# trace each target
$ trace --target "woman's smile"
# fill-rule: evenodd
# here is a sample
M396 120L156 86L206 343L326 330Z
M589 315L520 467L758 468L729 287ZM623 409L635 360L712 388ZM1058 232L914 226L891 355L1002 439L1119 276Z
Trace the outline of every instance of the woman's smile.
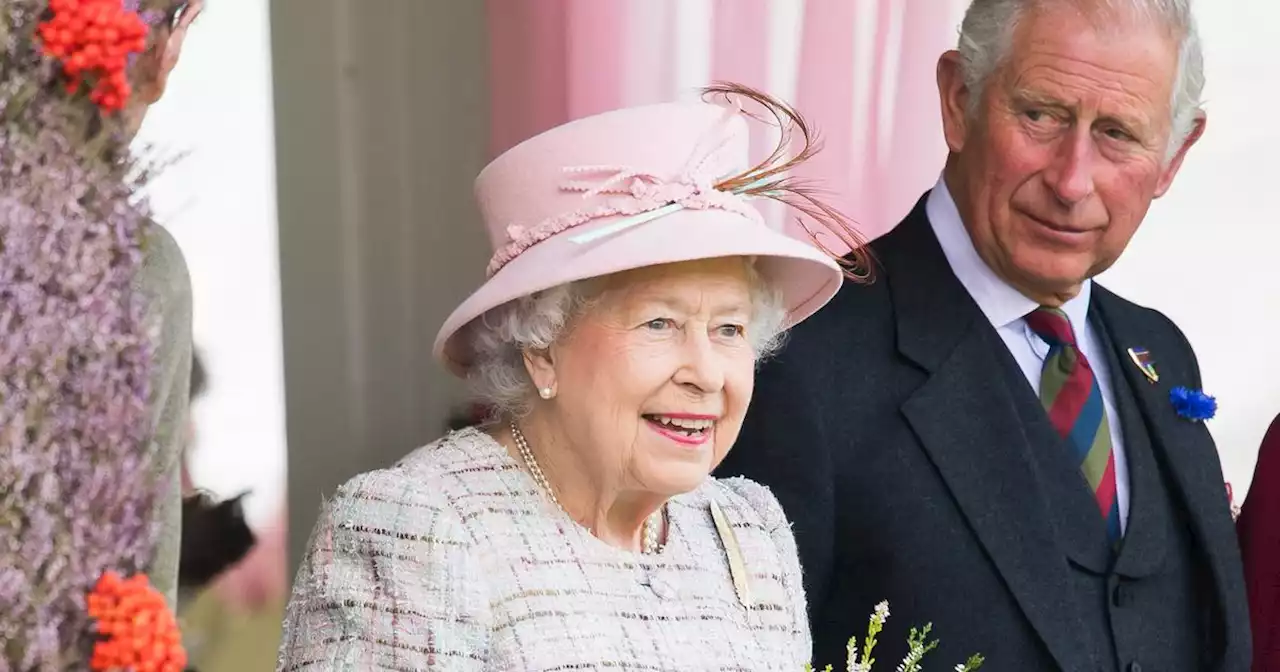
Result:
M706 443L712 435L717 416L692 414L646 414L643 416L647 426L659 435L683 446L700 446Z

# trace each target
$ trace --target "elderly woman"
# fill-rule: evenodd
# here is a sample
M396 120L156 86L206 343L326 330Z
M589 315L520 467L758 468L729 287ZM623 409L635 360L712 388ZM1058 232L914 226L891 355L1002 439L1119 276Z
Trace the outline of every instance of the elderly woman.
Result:
M495 248L486 283L445 322L435 352L496 411L490 424L453 432L385 470L364 474L345 484L324 509L295 582L286 620L279 669L530 670L801 670L811 646L795 543L781 508L766 488L745 480L716 481L708 476L734 444L751 397L755 364L777 341L780 331L821 307L841 285L842 271L827 253L768 228L746 199L756 195L792 203L841 236L850 233L842 218L779 176L812 153L806 128L792 110L758 93L730 85L710 90L719 101L658 105L622 110L572 122L527 141L495 160L477 179L476 192ZM785 130L780 151L753 169L746 162L747 115L740 104L764 104ZM797 128L806 146L786 162L783 149Z

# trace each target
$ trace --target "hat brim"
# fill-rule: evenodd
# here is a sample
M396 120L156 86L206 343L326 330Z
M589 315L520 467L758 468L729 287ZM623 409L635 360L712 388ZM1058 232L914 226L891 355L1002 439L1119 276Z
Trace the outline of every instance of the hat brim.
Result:
M582 245L571 240L576 235L597 227L590 225L578 227L532 246L504 266L449 315L436 337L433 352L454 374L464 378L472 361L465 339L467 325L491 310L507 302L565 284L650 266L714 258L743 256L757 258L757 269L765 281L781 292L787 314L784 328L794 326L830 301L842 285L843 272L827 254L813 246L731 212L715 209L681 210Z

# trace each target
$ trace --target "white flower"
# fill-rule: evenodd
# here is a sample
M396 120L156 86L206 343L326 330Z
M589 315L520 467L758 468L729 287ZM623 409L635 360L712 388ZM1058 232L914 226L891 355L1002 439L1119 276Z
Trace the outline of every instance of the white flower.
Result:
M872 619L882 625L890 615L888 601L882 601L876 605L875 610L872 616Z

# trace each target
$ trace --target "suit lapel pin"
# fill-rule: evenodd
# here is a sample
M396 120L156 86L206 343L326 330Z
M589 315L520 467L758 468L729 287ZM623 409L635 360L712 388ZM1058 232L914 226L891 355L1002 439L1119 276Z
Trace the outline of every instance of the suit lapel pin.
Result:
M1144 348L1138 347L1133 347L1128 349L1128 354L1131 360L1147 379L1150 383L1154 384L1159 381L1159 376L1156 370L1154 361L1149 351Z

